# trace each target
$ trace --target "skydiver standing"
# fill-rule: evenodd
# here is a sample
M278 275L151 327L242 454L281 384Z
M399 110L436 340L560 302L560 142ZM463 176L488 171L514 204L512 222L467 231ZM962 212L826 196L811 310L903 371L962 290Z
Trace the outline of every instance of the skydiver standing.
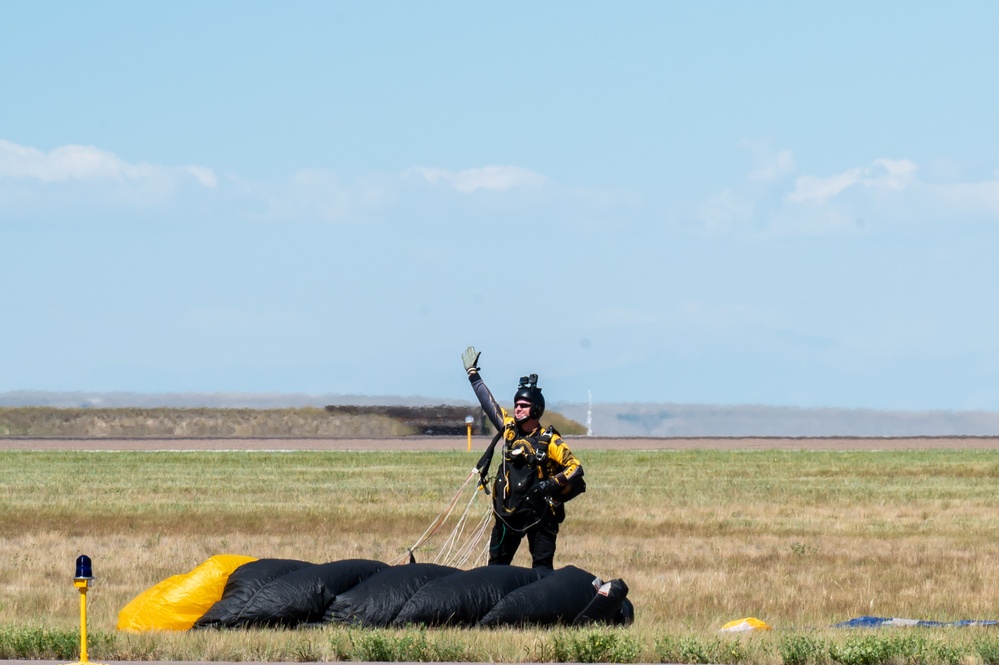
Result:
M479 374L478 359L481 354L470 345L462 355L463 363L474 392L485 413L504 440L502 457L492 488L495 521L491 535L488 565L510 565L523 538L527 535L533 568L552 568L560 524L565 518L564 503L586 490L582 467L556 429L550 426L542 430L540 421L545 409L545 402L535 374L521 378L514 399L513 416L499 406ZM496 439L477 464L485 487Z

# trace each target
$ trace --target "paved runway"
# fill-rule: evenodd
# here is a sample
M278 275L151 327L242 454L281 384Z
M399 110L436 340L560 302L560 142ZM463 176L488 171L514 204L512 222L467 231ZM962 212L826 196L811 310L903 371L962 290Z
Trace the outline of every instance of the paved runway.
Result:
M465 437L429 437L413 436L375 439L293 438L225 438L151 439L91 438L84 439L48 438L0 438L0 450L160 451L238 451L466 451L469 443ZM891 450L930 449L999 449L999 436L983 437L972 436L960 437L700 437L630 438L569 436L564 438L573 450ZM472 437L472 450L483 450L489 445L490 437Z

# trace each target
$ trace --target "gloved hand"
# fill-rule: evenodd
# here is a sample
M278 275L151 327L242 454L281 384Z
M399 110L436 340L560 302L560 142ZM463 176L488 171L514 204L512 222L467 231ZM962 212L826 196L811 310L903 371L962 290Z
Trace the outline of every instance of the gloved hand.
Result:
M536 484L530 491L528 500L538 509L546 505L551 505L551 495L559 485L554 480L548 479Z
M473 346L469 346L462 354L462 361L467 374L470 376L474 373L478 373L479 369L477 365L478 360L481 353L476 351Z
M478 487L481 488L486 495L489 495L490 493L488 486L488 468L480 468L476 470L478 470L480 474L479 484Z
M551 495L559 488L559 484L554 479L546 479L537 484L532 490L532 493L542 497L547 497Z

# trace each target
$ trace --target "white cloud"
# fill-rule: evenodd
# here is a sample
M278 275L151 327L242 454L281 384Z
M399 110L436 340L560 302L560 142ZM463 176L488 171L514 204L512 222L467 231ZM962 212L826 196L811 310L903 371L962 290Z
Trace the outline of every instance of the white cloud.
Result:
M841 173L826 177L808 176L799 177L796 181L794 190L785 197L788 203L826 202L834 198L847 189L856 185L874 189L887 190L903 190L915 181L917 168L913 162L906 160L878 159L871 166L853 168Z
M392 183L372 177L344 184L335 172L317 169L309 169L296 172L287 183L274 187L263 186L249 187L249 196L260 196L265 202L270 216L276 218L317 217L324 220L337 222L346 221L361 222L374 211L395 197Z
M739 147L750 153L753 165L743 181L730 186L711 196L699 206L698 212L706 230L715 233L727 233L752 224L761 208L765 208L768 193L788 178L795 168L795 162L791 151L787 149L774 150L767 141L746 138L739 142Z
M772 182L788 175L793 172L795 165L793 156L790 150L786 149L774 151L766 141L746 138L739 142L739 146L751 153L754 165L748 176L748 180L755 182Z
M793 190L783 196L782 205L773 207L767 213L767 228L771 231L798 233L854 231L866 228L872 223L881 225L896 223L931 225L941 223L951 225L956 221L994 218L999 212L999 177L975 182L932 182L920 177L921 168L910 160L881 158L866 166L853 168L827 177L803 176L797 179Z
M726 231L750 218L753 212L753 203L747 195L735 193L729 188L710 197L701 207L699 213L708 231Z
M789 174L793 171L795 165L793 157L789 150L782 150L776 154L771 162L760 165L749 173L750 180L765 182L770 182L776 180Z
M884 175L873 179L871 185L874 186L898 190L906 188L915 181L918 168L916 164L908 160L875 159L875 165L880 167L885 171Z
M540 187L546 183L544 176L523 168L512 166L486 166L457 171L428 167L415 167L407 170L403 175L420 177L433 185L445 185L463 193L472 193L478 190L504 191L521 187Z
M787 201L793 203L802 203L808 201L827 201L858 182L861 177L862 169L852 169L846 172L823 178L812 176L801 176L796 181L795 190L786 196Z
M999 171L983 181L959 181L960 169L953 166L925 171L913 161L906 159L882 158L829 175L800 174L792 182L787 176L796 168L789 150L773 151L763 144L744 141L740 145L754 153L754 164L742 180L729 185L703 200L698 209L698 218L707 233L761 233L785 235L854 233L895 224L928 226L943 223L994 219L999 212Z
M204 167L194 166L188 166L181 169L194 176L204 187L212 188L217 187L218 179L215 173L210 169Z
M928 186L929 191L937 198L949 206L961 210L983 210L993 214L999 214L999 178L988 181L968 183L953 183Z
M20 145L0 138L0 178L22 178L48 183L56 183L74 181L110 181L141 182L151 180L174 179L178 177L194 177L203 187L214 188L217 184L217 177L211 169L199 166L167 167L143 163L130 163L109 152L91 146L73 145L61 146L45 152L33 147Z

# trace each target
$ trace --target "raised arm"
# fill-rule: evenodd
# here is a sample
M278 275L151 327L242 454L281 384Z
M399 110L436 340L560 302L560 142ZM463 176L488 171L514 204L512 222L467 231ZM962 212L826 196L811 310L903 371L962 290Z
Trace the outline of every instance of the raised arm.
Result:
M479 373L478 360L481 353L476 351L474 347L469 346L462 355L463 363L473 390L484 412L497 431L501 431L504 427L504 411L498 404L485 384Z

